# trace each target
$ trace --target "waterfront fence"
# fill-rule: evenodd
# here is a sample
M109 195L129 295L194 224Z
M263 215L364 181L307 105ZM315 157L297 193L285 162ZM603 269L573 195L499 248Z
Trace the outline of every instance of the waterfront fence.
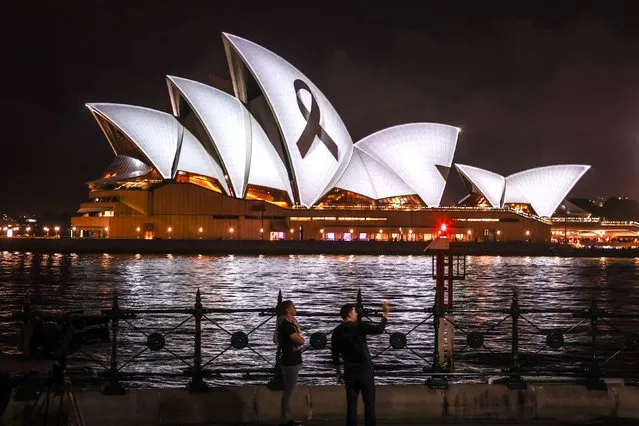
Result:
M438 303L419 309L395 307L384 335L368 337L378 383L420 382L436 389L446 389L451 381L485 380L504 383L511 389L522 389L532 378L561 379L576 381L591 389L606 389L605 378L619 378L631 383L639 378L637 351L639 347L639 316L607 312L595 299L581 310L550 309L523 307L516 292L508 305L487 309L443 309ZM281 290L270 306L229 308L205 306L198 289L193 307L174 309L131 309L121 306L116 293L111 308L89 317L80 312L48 315L72 324L81 324L86 321L108 325L110 343L78 345L67 358L69 374L76 378L98 380L105 394L123 394L126 386L160 386L168 381L185 384L191 392L206 392L211 385L222 384L264 383L275 389L281 388L279 355L272 338L283 297ZM298 315L307 342L304 348L304 366L301 376L317 383L334 383L335 372L331 363L330 344L331 333L341 321L337 312L301 311ZM22 311L2 320L26 324L42 321L43 316L26 303ZM362 294L358 291L356 305L362 319L377 321L382 311L366 302Z

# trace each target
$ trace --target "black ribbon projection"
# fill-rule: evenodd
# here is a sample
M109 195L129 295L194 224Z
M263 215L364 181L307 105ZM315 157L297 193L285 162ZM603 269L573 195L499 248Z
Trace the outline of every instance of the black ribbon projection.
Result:
M320 125L320 113L319 106L308 85L300 79L296 79L293 84L296 93L297 103L300 110L306 121L306 125L296 144L303 159L310 149L316 136L321 140L337 161L338 159L338 147L336 144ZM301 90L305 90L311 95L311 107L310 112L303 103L300 94Z

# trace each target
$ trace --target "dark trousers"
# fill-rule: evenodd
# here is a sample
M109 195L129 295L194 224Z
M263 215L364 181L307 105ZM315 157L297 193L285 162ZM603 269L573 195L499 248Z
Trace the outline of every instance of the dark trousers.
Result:
M375 391L374 374L372 366L365 364L346 364L344 367L344 379L346 388L347 408L347 417L346 422L347 426L357 426L357 401L361 391L364 406L365 414L365 426L376 426L375 405Z

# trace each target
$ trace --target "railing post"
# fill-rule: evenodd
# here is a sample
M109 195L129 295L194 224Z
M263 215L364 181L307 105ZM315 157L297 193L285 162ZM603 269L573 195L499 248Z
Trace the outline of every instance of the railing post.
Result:
M356 310L360 319L365 314L363 300L362 296L361 289L358 289L358 291L356 299Z
M513 295L511 305L509 312L512 320L511 363L509 370L509 376L506 382L507 387L512 390L521 389L526 389L527 385L525 381L521 377L521 372L519 356L519 349L518 347L519 341L518 322L521 315L521 309L519 304L517 291Z
M436 291L434 304L432 312L433 312L434 347L433 352L433 359L431 368L431 372L437 374L436 376L432 376L427 379L426 384L432 389L448 389L448 384L446 376L442 375L445 372L441 365L439 355L439 331L441 318L444 314L444 310L440 302L440 298Z
M209 385L203 380L202 357L201 349L202 339L201 321L203 314L203 307L201 301L201 295L199 287L196 293L196 298L194 306L193 316L195 320L194 354L194 362L193 369L191 373L191 379L187 386L188 391L194 393L201 393L209 391L210 389Z
M110 367L109 372L109 378L102 390L103 394L108 395L124 395L125 391L124 387L120 382L117 353L117 347L119 327L119 318L121 317L122 313L119 306L119 300L117 292L114 295L112 308L110 312L111 320L112 338Z
M275 357L275 364L273 376L269 382L267 387L272 390L283 390L284 388L282 372L281 365L281 352L280 347L278 342ZM278 322L279 318L283 313L281 309L283 299L281 289L278 291L277 304L275 310L276 323L275 326L274 336L276 336L278 332Z
M598 319L599 317L603 317L605 312L599 308L596 298L593 297L588 312L591 321L591 345L592 347L590 364L587 368L587 376L585 382L586 387L591 390L607 390L607 384L601 379L602 373L597 358L597 351Z

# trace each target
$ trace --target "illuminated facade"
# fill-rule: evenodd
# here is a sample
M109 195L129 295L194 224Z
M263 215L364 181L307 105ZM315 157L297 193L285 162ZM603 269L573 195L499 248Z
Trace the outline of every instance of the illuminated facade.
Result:
M307 238L338 239L426 240L438 235L438 225L447 222L455 239L476 240L550 240L549 222L536 216L502 208L510 186L542 216L550 206L536 196L546 183L538 184L540 173L502 178L494 174L481 179L467 166L461 166L487 195L493 208L438 208L452 164L459 133L458 127L434 123L409 123L384 129L353 143L348 130L331 103L305 75L275 53L237 36L222 34L233 84L234 96L196 81L170 76L166 78L173 114L130 105L95 103L87 105L117 156L100 178L89 183L91 201L83 203L72 223L83 237L136 238L299 238L302 232ZM567 188L566 184L552 193L553 199Z

